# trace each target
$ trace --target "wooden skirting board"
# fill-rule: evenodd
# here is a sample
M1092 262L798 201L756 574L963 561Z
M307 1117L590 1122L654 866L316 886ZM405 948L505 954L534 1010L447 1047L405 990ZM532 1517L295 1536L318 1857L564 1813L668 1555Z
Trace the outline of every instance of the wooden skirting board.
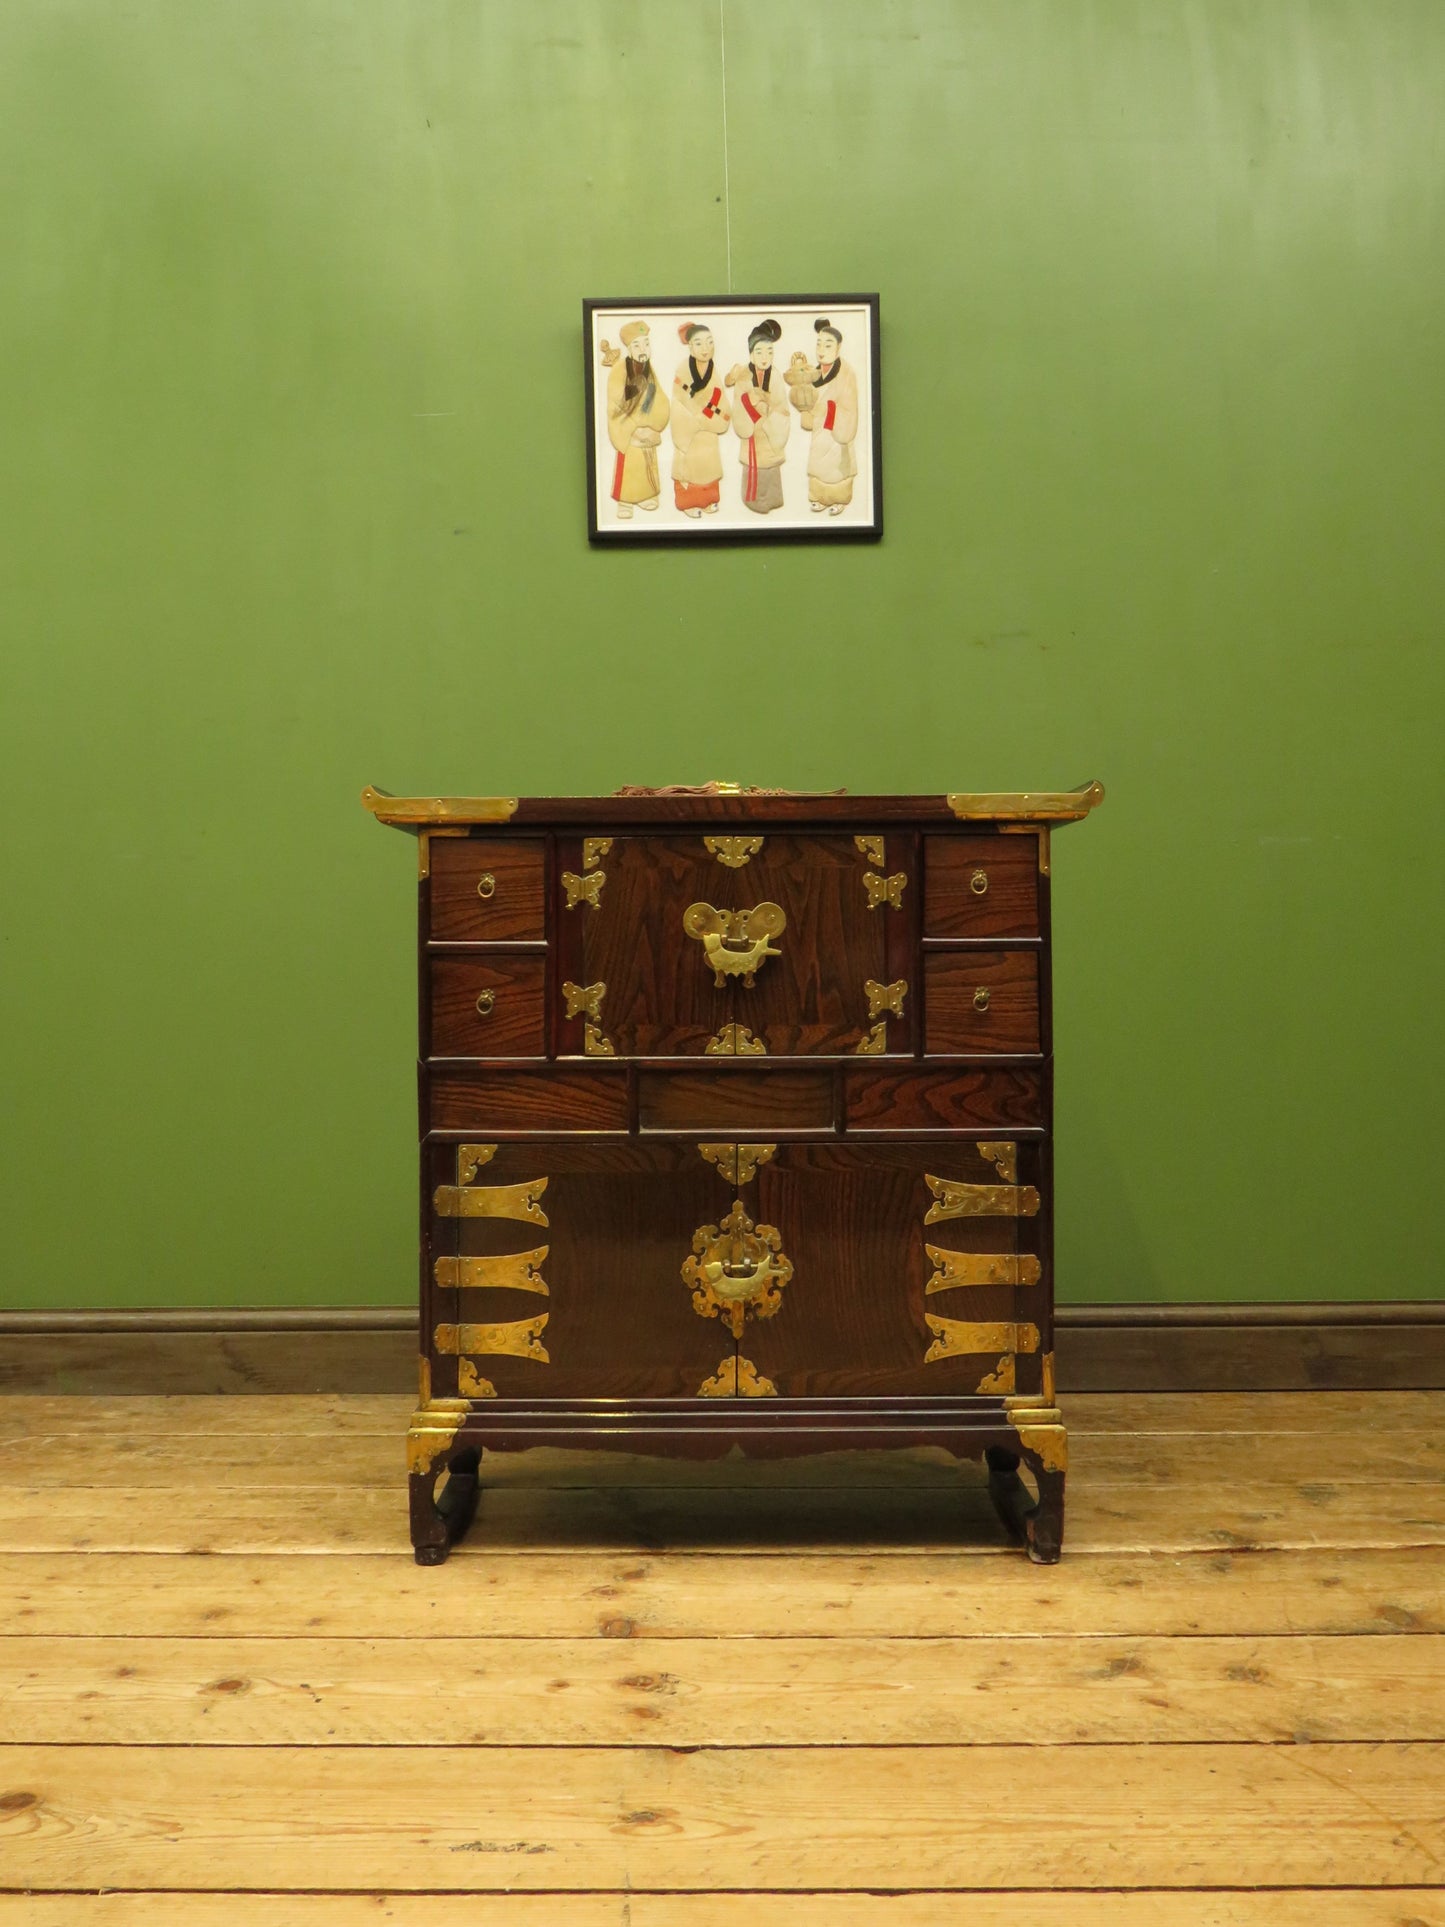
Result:
M406 1307L291 1310L229 1309L35 1312L0 1312L0 1392L101 1394L315 1393L406 1392L416 1384L416 1314ZM1445 1302L1107 1305L1058 1307L1056 1343L1060 1392L1445 1389Z

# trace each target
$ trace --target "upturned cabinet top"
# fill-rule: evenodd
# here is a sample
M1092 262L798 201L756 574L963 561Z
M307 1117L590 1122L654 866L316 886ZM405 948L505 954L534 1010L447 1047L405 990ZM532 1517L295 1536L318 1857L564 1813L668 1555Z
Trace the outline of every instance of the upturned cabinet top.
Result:
M507 825L545 827L734 821L787 823L976 822L1061 823L1081 820L1103 800L1104 788L1097 781L1069 791L866 796L835 792L777 792L720 784L691 790L631 791L613 795L534 798L502 797L399 797L369 786L362 792L362 803L384 824L413 831L431 828Z

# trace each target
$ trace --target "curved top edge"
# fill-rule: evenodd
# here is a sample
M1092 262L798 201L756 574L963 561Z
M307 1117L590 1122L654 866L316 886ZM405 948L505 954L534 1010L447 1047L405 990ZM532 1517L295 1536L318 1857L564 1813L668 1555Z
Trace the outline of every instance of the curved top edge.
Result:
M1080 820L1103 800L1103 786L1098 781L1066 792L958 793L922 795L854 796L839 792L796 793L732 792L692 795L537 797L397 797L370 785L361 793L364 806L382 823L411 831L515 822L520 827L623 825L677 822L837 822L881 827L893 822L930 823L957 820L1050 824Z
M364 806L382 823L403 828L426 827L451 823L506 822L517 811L519 799L515 797L461 798L401 798L369 785L360 794Z
M1080 820L1103 801L1105 793L1102 784L1097 780L1068 792L1029 792L1002 794L948 793L946 802L956 818L1008 818L1019 820L1068 822Z

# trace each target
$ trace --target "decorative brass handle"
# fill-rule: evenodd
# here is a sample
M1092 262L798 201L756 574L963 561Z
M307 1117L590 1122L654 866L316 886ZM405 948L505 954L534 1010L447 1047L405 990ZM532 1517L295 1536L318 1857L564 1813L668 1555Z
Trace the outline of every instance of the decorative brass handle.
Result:
M767 957L782 955L768 940L781 935L786 927L786 916L780 905L768 901L746 910L722 911L704 902L696 902L683 913L684 933L702 943L709 966L713 969L716 987L723 987L728 977L741 976L746 987L752 987L756 971Z
M495 991L489 988L484 988L478 995L476 1001L476 1009L479 1015L485 1017L492 1013L495 1003Z
M477 894L484 899L489 899L494 896L496 888L496 880L494 874L485 871L479 878L477 886Z
M793 1266L781 1249L780 1235L774 1226L753 1223L739 1199L721 1223L701 1226L693 1238L693 1254L682 1265L682 1275L693 1294L693 1308L702 1317L721 1317L729 1326L735 1338L741 1338L747 1316L767 1319L780 1309L782 1292L792 1278Z
M989 885L989 880L986 871L977 868L970 877L970 888L973 894L980 896L986 895Z
M981 1012L988 1010L990 1003L990 989L984 985L976 988L973 997L974 1008Z

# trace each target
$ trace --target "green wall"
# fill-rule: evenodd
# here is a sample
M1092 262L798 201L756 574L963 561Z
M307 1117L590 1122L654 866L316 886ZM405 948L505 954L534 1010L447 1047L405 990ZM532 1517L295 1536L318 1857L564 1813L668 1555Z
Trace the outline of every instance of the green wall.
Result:
M4 674L5 1300L31 1306L403 1302L414 1289L412 844L362 815L364 782L403 792L557 792L710 777L871 791L1107 784L1104 810L1055 842L1061 1295L1072 1300L1417 1297L1439 1282L1441 702L1445 9L1435 0L732 0L211 0L8 0L0 14ZM584 541L580 297L726 290L740 290L881 290L888 534L880 548L592 554Z

